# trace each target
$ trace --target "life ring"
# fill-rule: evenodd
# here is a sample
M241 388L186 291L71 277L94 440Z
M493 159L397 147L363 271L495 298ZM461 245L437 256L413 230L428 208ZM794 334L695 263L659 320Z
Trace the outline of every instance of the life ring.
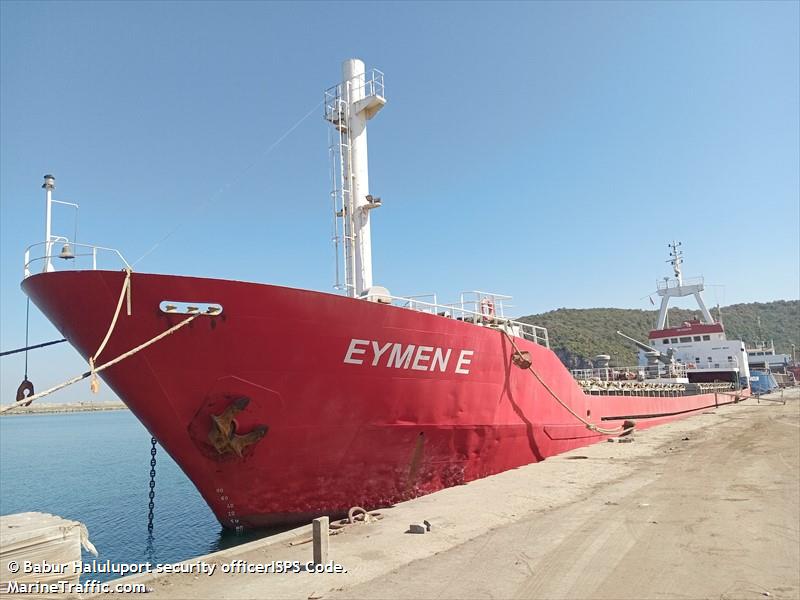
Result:
M487 298L483 298L480 302L480 311L484 322L488 322L494 319L495 313L495 307L494 303L491 299Z
M34 395L34 386L32 382L25 378L20 385L17 390L16 401L19 402L30 396ZM21 404L22 406L28 407L32 402L32 400Z

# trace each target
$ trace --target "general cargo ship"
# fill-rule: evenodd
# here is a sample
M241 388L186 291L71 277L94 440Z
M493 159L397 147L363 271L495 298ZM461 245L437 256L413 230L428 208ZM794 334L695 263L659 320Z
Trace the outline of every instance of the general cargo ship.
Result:
M46 239L26 250L23 290L90 364L89 377L101 376L186 473L225 527L240 530L345 513L353 506L377 508L528 464L572 449L737 400L747 392L747 363L734 348L702 303L703 283L682 281L680 250L673 246L675 277L660 284L662 314L637 367L612 367L601 355L592 368L570 373L550 349L547 329L506 317L507 296L478 292L462 293L455 304L440 303L436 297L398 297L372 282L370 219L382 201L369 192L366 125L385 105L383 74L353 59L344 62L342 82L325 92L324 115L330 126L338 293L326 293L259 283L134 272L119 252L53 235L49 224L56 178L45 176ZM703 320L673 330L666 326L669 299L691 294L699 299ZM98 261L110 253L123 269L99 269Z

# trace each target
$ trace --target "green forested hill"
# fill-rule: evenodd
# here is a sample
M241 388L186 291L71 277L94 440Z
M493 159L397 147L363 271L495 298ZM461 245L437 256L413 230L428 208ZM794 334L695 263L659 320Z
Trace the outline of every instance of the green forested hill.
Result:
M606 308L584 309L561 309L519 319L548 328L551 347L568 368L588 368L588 360L599 354L611 354L613 364L620 366L633 365L638 362L636 347L615 333L618 330L644 342L657 317L657 311ZM750 345L760 340L774 340L777 353L791 353L791 343L795 343L800 354L800 301L781 301L765 303L737 304L721 308L722 319L728 339L742 339ZM674 327L700 313L696 310L670 309L669 322ZM717 317L715 308L712 312Z

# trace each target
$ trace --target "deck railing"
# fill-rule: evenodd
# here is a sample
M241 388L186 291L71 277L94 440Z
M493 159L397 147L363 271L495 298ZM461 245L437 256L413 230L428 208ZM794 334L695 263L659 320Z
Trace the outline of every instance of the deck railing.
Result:
M693 362L688 362L682 364L690 371L697 370L735 370L739 369L739 363L735 360L731 361L715 361Z
M686 377L686 365L676 364L669 367L665 365L614 367L606 367L570 370L576 380L622 381L643 381L647 379L680 378Z
M481 326L503 329L511 335L523 338L543 346L549 348L549 341L547 329L536 325L513 320L497 314L489 314L479 306L477 311L467 307L469 303L462 301L451 304L443 304L437 303L435 293L422 296L382 296L390 301L393 306L424 312ZM433 297L434 302L421 301L420 297ZM506 296L502 298L510 298Z
M539 326L510 319L503 316L505 301L509 300L510 296L480 292L463 292L458 303L448 304L438 303L436 294L426 294L410 296L382 296L381 301L389 300L391 304L397 307L428 313L477 325L502 329L511 335L523 338L549 348L549 341L547 329ZM125 268L131 269L131 266L117 249L88 244L70 242L65 238L55 237L49 242L41 242L27 246L24 256L24 278L30 277L37 268L41 272L58 270L55 265L62 265L60 254L53 254L57 244L69 243L70 247L69 259L62 261L70 263L69 270L98 270L98 257L101 253L114 255ZM79 253L77 249L86 249Z
M98 270L98 260L103 260L110 255L119 261L119 267L131 269L131 266L117 249L90 244L77 243L61 236L54 236L49 242L45 241L36 243L27 247L24 254L24 279L36 272L55 271L60 270L56 266L69 267L62 270ZM71 252L64 256L56 251L60 244L68 245Z
M686 287L696 285L704 285L704 279L701 275L700 277L684 278L679 284L678 279L672 278L657 280L657 290L664 290L682 287Z

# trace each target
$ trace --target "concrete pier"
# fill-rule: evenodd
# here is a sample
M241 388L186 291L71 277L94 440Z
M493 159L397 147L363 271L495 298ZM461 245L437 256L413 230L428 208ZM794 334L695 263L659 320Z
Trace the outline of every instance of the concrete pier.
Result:
M310 526L184 562L216 564L214 574L177 574L126 578L125 582L144 582L153 589L147 598L300 598L614 598L799 598L800 590L800 390L786 391L786 403L752 399L637 433L633 443L599 443L528 466L397 505L381 511L384 519L348 526L330 538L328 558L347 570L343 573L315 573L302 567L298 572L244 573L242 565L276 565L275 561L313 562ZM424 535L407 534L408 524L426 521L432 526Z

